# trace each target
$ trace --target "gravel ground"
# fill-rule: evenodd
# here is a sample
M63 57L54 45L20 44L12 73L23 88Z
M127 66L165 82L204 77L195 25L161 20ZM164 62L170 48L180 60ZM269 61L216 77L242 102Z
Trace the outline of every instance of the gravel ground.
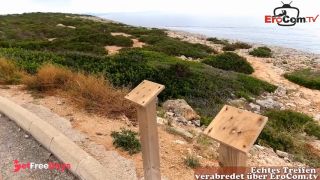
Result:
M44 164L50 162L56 162L61 163L54 156L43 147L34 139L29 135L21 129L12 121L0 114L0 176L0 180L1 180L1 175L3 180L74 180L79 179L67 171L63 172L55 170L27 170L23 169L18 172L13 172L14 168L13 160L19 160L20 163L25 163L29 162L40 163Z

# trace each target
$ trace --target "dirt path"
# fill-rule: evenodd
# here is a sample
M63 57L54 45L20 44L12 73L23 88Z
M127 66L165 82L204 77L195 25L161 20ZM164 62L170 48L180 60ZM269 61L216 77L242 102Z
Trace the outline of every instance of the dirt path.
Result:
M313 90L300 86L289 81L282 76L286 72L282 69L273 65L272 63L267 63L270 61L265 58L258 58L250 56L245 54L240 54L245 57L246 57L256 71L252 75L257 78L264 80L272 84L283 87L287 89L287 93L285 96L279 97L278 101L282 102L287 108L314 116L320 112L320 90Z

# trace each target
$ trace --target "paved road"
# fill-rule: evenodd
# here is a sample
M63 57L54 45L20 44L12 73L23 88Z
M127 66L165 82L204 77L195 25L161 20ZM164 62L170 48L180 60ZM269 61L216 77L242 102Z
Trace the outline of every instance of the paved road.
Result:
M49 162L58 162L58 160L35 140L25 132L21 129L12 121L0 114L0 180L2 175L2 180L76 180L79 179L67 171L63 172L55 170L29 170L23 169L18 172L14 172L14 165L13 161L18 160L22 163L32 162L45 164Z

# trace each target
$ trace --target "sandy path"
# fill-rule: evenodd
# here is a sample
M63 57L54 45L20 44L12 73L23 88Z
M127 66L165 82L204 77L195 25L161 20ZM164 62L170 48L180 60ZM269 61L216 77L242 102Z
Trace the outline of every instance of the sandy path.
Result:
M284 71L280 68L275 66L271 63L267 63L267 59L262 58L258 58L243 54L240 55L246 57L256 71L252 75L257 78L264 80L272 84L285 87L287 90L287 96L280 97L279 101L283 103L288 107L293 110L305 113L314 116L320 112L320 90L313 90L300 86L289 81L283 77Z

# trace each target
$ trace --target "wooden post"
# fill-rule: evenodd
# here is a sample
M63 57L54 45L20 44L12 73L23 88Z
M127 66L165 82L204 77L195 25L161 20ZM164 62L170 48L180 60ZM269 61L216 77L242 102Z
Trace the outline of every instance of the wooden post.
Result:
M161 180L160 165L159 147L157 127L156 116L156 106L157 96L164 88L164 86L150 81L145 80L140 84L128 94L125 98L133 102L138 105L137 109L137 113L139 125L140 138L142 146L142 152L144 172L144 180Z
M204 133L216 140L220 142L219 153L219 162L222 167L246 167L247 154L253 145L255 141L261 132L266 123L268 118L251 112L236 108L231 106L225 105L222 109L206 129Z

